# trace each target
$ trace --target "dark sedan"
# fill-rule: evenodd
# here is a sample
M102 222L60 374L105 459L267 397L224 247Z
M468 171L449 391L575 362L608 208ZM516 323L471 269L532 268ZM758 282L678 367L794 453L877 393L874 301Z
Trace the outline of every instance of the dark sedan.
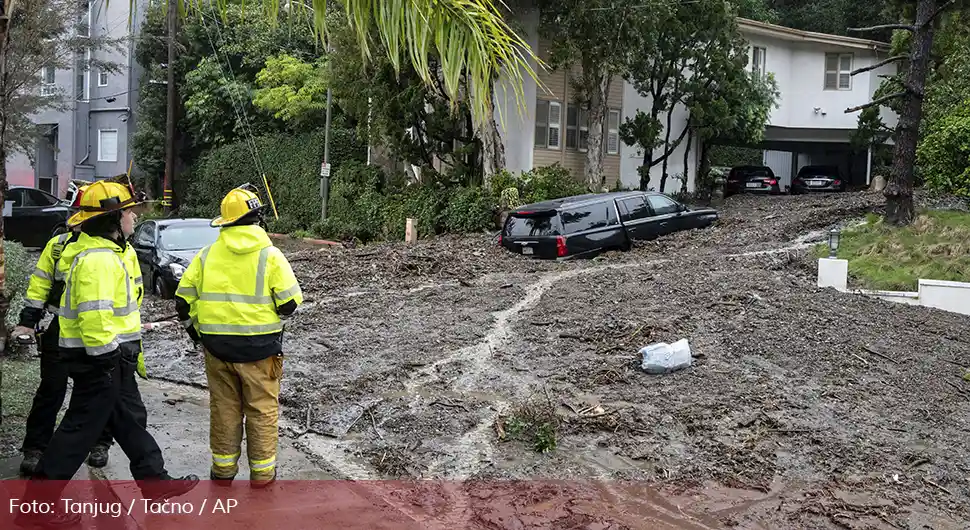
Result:
M847 183L839 168L835 166L806 166L801 168L792 183L791 192L793 194L813 192L842 192L846 191Z
M718 218L717 212L710 209L692 209L663 194L652 192L617 192L576 196L523 206L509 213L500 236L500 244L509 251L538 258L551 259L594 256L605 251L615 249L629 249L633 241L653 239L673 232L708 227Z
M52 236L66 231L66 222L71 213L68 204L54 196L38 189L25 187L9 187L4 203L4 236L7 240L19 242L26 247L44 247Z
M726 195L741 193L756 193L781 194L781 184L770 168L766 166L739 166L731 169L727 177L726 188Z
M216 241L220 230L210 226L210 219L190 219L164 219L150 220L140 224L135 230L131 238L131 242L138 256L146 290L164 298L172 297L185 270L194 256L203 248Z

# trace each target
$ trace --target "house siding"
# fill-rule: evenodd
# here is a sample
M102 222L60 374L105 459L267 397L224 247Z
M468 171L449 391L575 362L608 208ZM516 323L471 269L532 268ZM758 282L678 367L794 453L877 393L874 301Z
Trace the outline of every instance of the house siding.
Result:
M580 76L582 72L581 67L575 65L568 69L545 69L539 71L537 77L543 86L537 90L537 101L555 101L562 104L560 147L553 149L539 145L534 145L533 156L533 167L547 166L559 163L578 179L582 179L585 173L587 152L565 147L567 108L573 104L575 93L570 79ZM603 154L603 172L606 187L614 185L620 177L620 154ZM624 80L619 75L611 81L607 99L607 108L620 112L622 118ZM540 38L538 41L537 56L548 65L550 45L549 41ZM604 129L604 143L606 140L606 133Z

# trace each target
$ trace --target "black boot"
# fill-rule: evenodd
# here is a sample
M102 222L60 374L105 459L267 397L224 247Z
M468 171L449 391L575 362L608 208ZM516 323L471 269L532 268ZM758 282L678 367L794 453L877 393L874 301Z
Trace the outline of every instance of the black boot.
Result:
M109 448L107 445L99 444L94 446L89 455L87 460L87 464L92 467L98 468L102 468L106 466L108 460Z
M169 499L183 495L191 490L200 483L200 479L195 475L188 475L178 478L171 477L167 473L155 479L140 481L140 486L144 499L148 500L150 504L162 502Z
M35 513L19 513L14 519L14 524L19 527L26 528L66 528L76 526L80 527L81 518L81 514L77 513L73 514L58 511L56 512L47 514Z
M210 471L210 479L215 485L223 487L228 487L232 485L233 478L225 478L219 477L214 474Z
M36 469L38 465L43 452L38 450L24 450L24 456L20 466L20 473L26 477L31 477L36 473Z

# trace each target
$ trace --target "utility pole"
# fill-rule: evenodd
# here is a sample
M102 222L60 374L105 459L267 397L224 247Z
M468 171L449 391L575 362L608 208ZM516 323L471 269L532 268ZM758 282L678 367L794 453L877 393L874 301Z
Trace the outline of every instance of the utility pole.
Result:
M177 91L175 81L175 45L177 26L177 0L168 0L167 9L168 43L167 82L167 109L165 173L163 183L163 194L162 203L165 215L171 213L173 205L173 187L175 180L175 147Z
M328 85L327 94L325 129L324 160L321 170L321 197L322 201L321 208L321 220L326 220L328 207L330 174L329 153L330 126L331 120L331 98L332 96L330 87Z

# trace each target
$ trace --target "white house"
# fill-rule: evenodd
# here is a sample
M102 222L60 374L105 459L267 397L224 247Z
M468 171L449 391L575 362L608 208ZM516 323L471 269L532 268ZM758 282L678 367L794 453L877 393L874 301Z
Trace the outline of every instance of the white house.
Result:
M846 114L845 109L867 103L881 81L879 75L895 73L895 64L852 76L848 74L853 70L874 64L888 57L889 45L877 41L808 32L739 18L740 30L751 45L750 66L754 72L774 74L781 95L772 113L763 144L766 162L786 185L801 166L813 164L840 165L853 183L866 183L869 175L869 158L866 153L851 155L848 142L857 124L858 113ZM567 72L541 70L537 75L547 91L538 89L535 81L526 74L524 90L527 110L521 113L517 111L512 90L503 82L498 83L495 103L505 144L507 168L514 172L559 162L580 176L585 166L585 112L573 103ZM604 136L604 169L607 185L611 186L619 180L624 187L637 187L639 183L638 169L644 156L636 149L619 141L618 127L622 120L635 116L638 109L649 110L650 100L639 95L632 85L617 77L611 82ZM694 140L684 168L684 144L668 158L668 175L687 174L689 190L693 190L698 165L699 145ZM548 46L538 38L538 10L519 13L519 23L525 33L523 37L543 60L548 59ZM671 119L672 137L676 138L686 124L686 109L676 108ZM651 186L659 185L662 168L659 164L651 170ZM884 110L883 119L889 127L895 124L896 117ZM680 188L678 180L668 180L666 192Z

